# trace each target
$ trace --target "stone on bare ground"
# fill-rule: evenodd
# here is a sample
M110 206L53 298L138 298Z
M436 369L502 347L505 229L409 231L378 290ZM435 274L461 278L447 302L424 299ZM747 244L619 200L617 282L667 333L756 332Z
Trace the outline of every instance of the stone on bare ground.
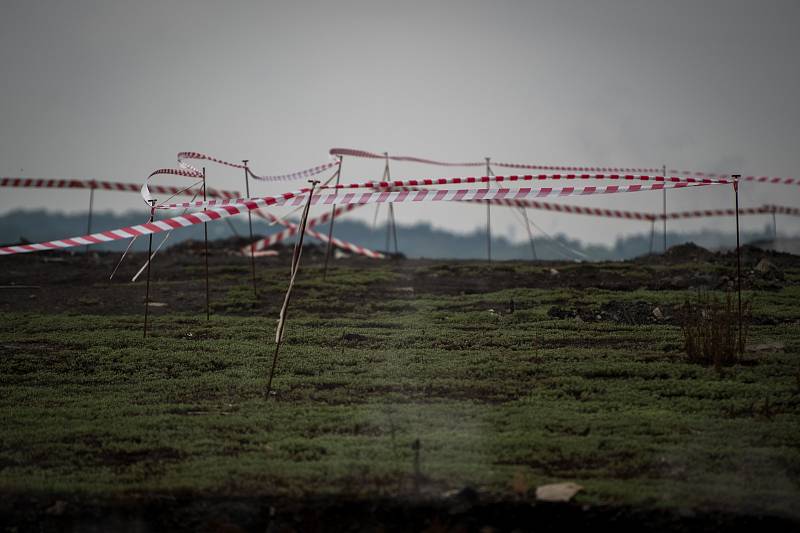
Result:
M584 490L582 486L572 482L565 482L559 483L538 486L536 490L536 499L541 501L550 502L569 502L579 491Z

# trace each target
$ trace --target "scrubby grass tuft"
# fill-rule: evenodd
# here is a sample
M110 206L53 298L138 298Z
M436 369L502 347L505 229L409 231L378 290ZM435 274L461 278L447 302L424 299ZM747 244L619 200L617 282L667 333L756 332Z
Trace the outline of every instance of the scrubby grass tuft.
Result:
M747 300L742 302L742 332L739 331L738 308L733 293L729 291L720 299L706 292L699 292L695 299L687 299L681 309L680 314L681 327L684 337L684 347L689 361L707 366L714 366L718 371L724 366L730 366L737 363L739 354L743 353L746 345L747 329L751 314L751 302Z

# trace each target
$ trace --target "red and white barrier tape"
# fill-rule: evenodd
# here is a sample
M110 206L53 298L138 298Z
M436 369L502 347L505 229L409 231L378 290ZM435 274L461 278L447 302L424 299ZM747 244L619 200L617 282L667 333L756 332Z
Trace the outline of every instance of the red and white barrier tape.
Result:
M598 208L541 202L533 200L497 200L490 203L506 206L544 210L563 213L587 215L603 217L618 218L634 220L653 220L653 215L649 213L623 210L618 210L603 208Z
M503 200L491 202L502 205L551 211L555 212L637 220L657 221L665 218L663 213L654 213L598 208L541 202L530 200L519 201L515 200ZM736 209L714 209L712 210L699 210L667 213L666 217L668 220L722 216L732 216L736 214ZM739 208L739 215L756 215L776 213L783 214L800 214L800 209L779 207L770 205L765 205L757 207Z
M133 183L79 179L26 178L20 177L0 177L0 187L43 188L59 188L94 189L115 191L136 192L140 190L140 185ZM507 201L492 201L498 204L568 213L632 219L664 219L663 214L614 210L534 201L517 201L511 203ZM765 205L754 208L740 208L740 215L771 214L769 213L796 215L800 214L800 209L781 206ZM734 209L719 209L667 213L667 218L672 219L734 215ZM155 193L192 196L203 193L198 189L188 189L172 186L152 185L151 190ZM209 188L207 194L211 197L242 200L241 193L237 191L223 190ZM389 182L376 182L374 187L389 187ZM423 180L425 185L440 184L430 180ZM349 185L344 185L339 188L349 188ZM410 180L406 183L421 180Z
M545 210L555 212L634 220L643 220L652 221L668 219L677 219L722 216L732 216L736 213L736 209L720 209L673 212L666 215L659 213L639 212L631 211L560 204L530 200L491 200L483 203L513 207ZM779 209L788 210L793 208L781 208L769 205L764 205L758 207L742 208L738 210L740 215L751 215L777 213ZM410 191L425 190L417 187L401 187L400 189ZM800 209L795 210L800 213Z
M307 177L311 177L338 165L338 161L332 161L311 168L283 175L263 176L259 176L248 170L249 175L255 179L263 181L273 182L282 181L287 181L301 179Z
M51 188L61 188L94 189L129 192L140 192L140 184L93 180L66 179L26 178L16 177L0 177L0 187ZM150 192L161 194L196 196L203 193L201 189L158 185L149 185ZM376 258L384 258L381 254L355 244L339 239L333 239L333 245L354 253ZM211 198L234 199L243 198L240 192L208 188L207 193ZM330 212L322 217L318 223L324 222L330 218ZM208 157L204 157L209 160L226 164L227 162ZM348 206L347 212L359 205ZM327 243L327 235L323 240ZM261 211L256 211L257 216ZM183 153L191 155L195 153ZM166 169L171 171L176 169ZM257 247L256 250L263 249ZM249 246L245 248L249 250Z
M731 209L700 210L668 213L666 217L661 213L638 212L632 211L559 204L532 200L514 200L505 199L480 202L496 205L500 205L519 208L545 210L555 212L613 218L619 218L633 220L645 220L653 222L657 220L691 218L734 215L736 211ZM739 208L739 215L752 215L773 213L780 209L786 210L793 209L769 205L764 205L757 207ZM427 190L418 187L399 187L400 190L412 191ZM800 208L795 211L800 212Z
M655 168L637 168L615 167L572 166L558 166L514 163L496 162L492 162L490 165L505 168L528 169L534 170L580 172L612 172L616 173L620 172L627 173L656 173L661 172L661 169Z
M605 217L641 220L652 220L655 215L649 213L617 210L569 205L570 204L560 204L530 200L515 200L504 199L500 200L492 200L479 202L498 205L528 209L534 209L575 214L589 215ZM417 187L401 187L398 189L409 191L417 191L425 189Z
M156 188L150 184L150 180L155 176L160 175L173 175L192 178L203 179L203 174L194 170L180 169L168 169L159 169L148 175L144 183L141 187L141 195L149 207L158 203L157 199L152 196L152 192L156 192Z
M705 185L716 185L729 183L725 181L702 180L691 178L687 181L674 177L665 178L661 176L631 175L593 175L589 174L579 175L555 175L546 175L463 177L428 179L418 179L372 182L372 181L334 186L321 186L318 190L327 191L333 190L335 195L351 189L400 189L412 187L457 184L483 184L553 180L574 180L609 179L614 180L655 182L650 187L654 189L669 188L680 188L688 186ZM156 207L160 209L199 208L207 208L243 204L249 200L245 198L216 200L164 204ZM552 187L542 187L541 190L552 190ZM305 188L298 191L302 193L309 190ZM593 186L585 189L595 189ZM439 190L437 189L422 189L426 190Z
M666 219L671 220L677 219L696 218L722 216L732 216L736 214L736 209L707 209L705 210L700 210L666 213ZM743 208L738 209L740 215L746 215L769 214L773 212L773 206L764 205L766 206ZM655 217L658 220L664 220L664 214L656 214Z
M150 194L156 191L155 187L151 186L150 180L157 175L173 175L198 179L205 180L205 175L204 170L201 170L186 162L188 160L197 160L208 161L234 168L245 168L244 165L233 163L197 152L191 152L187 151L177 153L178 168L169 168L159 169L149 174L141 188L141 195L145 202L149 206L153 206L159 202Z
M514 163L492 162L491 166L509 168L545 170L555 171L600 172L656 173L661 170L656 168L627 168L605 167L573 166L558 166ZM462 167L480 167L485 166L487 162L445 162L410 156L388 156L389 160L421 163L439 166ZM348 156L360 158L379 159L386 159L387 156L369 151L344 148L330 148L329 153L336 156Z
M468 201L513 199L520 200L553 196L564 196L605 194L704 186L708 185L678 183L668 186L662 182L643 185L632 185L553 189L549 187L536 189L532 188L456 189L423 190L415 192L401 191L383 191L358 193L337 191L315 194L311 199L311 205L338 205L380 203L410 203L456 201ZM282 195L249 199L241 203L209 209L199 213L182 215L163 220L77 237L34 244L0 247L0 255L5 255L74 247L130 238L141 235L153 234L217 220L263 207L286 205L297 206L305 201L308 191L286 192Z
M410 156L388 156L389 160L397 161L412 162L441 166L456 167L473 167L484 166L485 162L444 162L426 159ZM379 159L386 159L387 156L380 154L366 151L344 148L331 148L329 151L330 155L337 156L348 156L360 158Z
M61 188L92 189L131 192L140 192L141 185L134 183L92 180L7 177L0 177L0 187L37 188ZM182 195L192 196L196 194L202 194L202 190L181 187L158 185L153 185L149 188L153 192L161 194ZM237 191L220 190L208 188L207 195L222 198L238 198L242 195Z
M268 236L258 240L242 248L243 252L253 247L256 251L263 250L274 244L294 235L299 227L296 223L287 220L276 216L269 212L260 210L256 210L252 213L270 222L278 224L288 229ZM315 218L310 218L307 222L307 228L311 228L324 223L331 219L331 213L327 212L320 216ZM356 204L349 205L335 208L334 218L362 206Z
M329 162L306 169L282 175L273 175L261 176L253 173L251 169L243 164L229 162L200 153L196 152L179 152L178 157L179 164L183 162L187 159L200 160L205 160L231 167L241 169L247 168L249 175L255 179L265 181L285 181L299 179L316 175L337 165L339 160Z
M223 160L197 152L185 151L187 152L178 152L177 157L179 163L188 159L195 160L201 160L213 162L222 165L234 168L242 169L246 168L244 164L234 163Z
M773 210L770 212L777 214L783 214L795 216L800 216L800 209L794 207L774 206L768 206Z
M288 229L284 230L253 243L256 251L261 251L285 239L296 235L299 230L299 225L285 220L275 216L268 212L263 212L257 209L255 212L268 219L282 225ZM351 252L360 255L376 259L382 259L386 257L383 254L361 246L333 237L330 240L334 246ZM311 227L325 222L330 219L330 212L314 219L308 220L306 228L306 233L312 237L326 244L329 241L328 236L315 231ZM351 204L336 209L335 217L346 212L361 206L358 204ZM243 253L249 253L250 249L250 245L241 248Z
M775 177L750 175L748 176L741 176L739 179L740 182L749 182L764 183L780 185L800 185L800 179L788 177ZM703 178L720 179L731 179L731 174L726 174L708 173L696 171L676 170L671 170L668 172L672 173Z
M152 178L158 175L174 175L200 179L204 178L203 171L188 163L187 160L195 160L208 161L238 169L246 169L249 175L255 179L266 181L286 181L316 175L338 164L338 161L333 161L307 169L287 174L276 176L260 176L255 174L243 164L234 163L197 152L179 152L177 155L178 169L159 169L149 174L141 188L141 194L145 202L150 206L159 202L152 195L156 190L150 183Z
M374 182L370 181L361 183L349 184L341 184L337 186L323 186L322 189L328 189L335 188L342 189L368 187L372 188L379 187L387 188L394 187L429 186L453 184L528 181L566 180L604 180L627 181L645 181L696 184L724 184L733 183L732 180L671 176L624 174L540 174L536 175L521 175L499 176L432 178L386 181Z
M748 182L767 183L771 184L794 185L800 185L800 179L794 178L781 177L753 176L743 176L739 181Z
M559 166L535 164L496 162L490 162L491 166L505 168L568 172L637 173L649 174L662 172L660 168L632 168L588 166ZM396 161L406 161L441 166L466 167L477 167L486 165L486 162L445 162L409 156L389 156L388 159ZM721 173L710 173L695 171L670 169L668 173L676 175L716 181L721 180L731 181L731 174ZM800 185L800 178L759 176L742 176L739 181L789 185ZM328 152L333 155L375 159L386 159L384 155L363 150L344 148L332 148Z

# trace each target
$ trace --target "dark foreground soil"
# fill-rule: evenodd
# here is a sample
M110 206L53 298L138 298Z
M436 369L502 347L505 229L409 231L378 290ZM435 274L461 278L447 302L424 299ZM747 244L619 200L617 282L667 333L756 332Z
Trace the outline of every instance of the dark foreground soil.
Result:
M797 531L800 523L789 519L716 512L702 513L564 504L519 502L485 502L469 488L444 501L351 500L313 498L297 501L275 501L256 498L172 497L104 501L4 498L0 506L0 521L5 531L24 532L129 532L141 533L172 532L234 533L245 532L342 532L363 531L386 532L474 532L536 531L557 532L594 530L620 533L649 531L750 533L757 530L773 533Z

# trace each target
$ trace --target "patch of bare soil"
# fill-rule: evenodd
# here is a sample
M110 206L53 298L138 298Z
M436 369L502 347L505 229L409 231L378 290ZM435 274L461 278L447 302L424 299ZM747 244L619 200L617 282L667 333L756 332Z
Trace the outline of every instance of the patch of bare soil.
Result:
M649 256L625 263L507 262L488 264L481 261L406 260L399 256L388 260L396 277L396 283L371 284L369 288L371 296L394 300L424 295L476 294L514 288L596 288L621 291L636 290L730 289L735 285L735 256L731 253L714 253L692 245L671 248L664 256ZM110 275L122 255L114 252L84 253L61 251L0 257L0 311L65 312L125 314L139 314L144 308L144 274L135 283L130 280L144 263L146 254L134 253L127 256L111 280ZM151 314L203 312L205 306L204 243L190 241L161 252L153 263L151 279L158 284L151 294ZM230 288L246 286L250 281L250 258L239 253L243 240L227 239L209 242L209 266L212 276L210 299L215 313L248 315L274 312L283 297L283 284L275 283L260 290L258 301L225 305ZM743 247L743 287L764 290L778 289L790 282L785 279L784 270L798 265L798 256ZM278 256L256 258L256 270L288 268L292 251L291 246L277 246ZM383 267L388 263L360 257L335 259L332 268L343 267L366 269ZM303 267L321 267L325 257L325 247L310 244L303 251ZM344 291L336 296L343 304L362 305L363 295L357 291ZM590 315L577 310L575 315L588 320ZM634 320L628 313L622 320ZM299 285L298 296L304 289Z
M677 324L676 307L669 305L658 305L643 301L630 302L626 301L613 300L598 307L591 307L585 306L569 308L554 306L548 310L548 316L559 319L573 318L588 322L609 321L621 324L636 325L664 323Z

